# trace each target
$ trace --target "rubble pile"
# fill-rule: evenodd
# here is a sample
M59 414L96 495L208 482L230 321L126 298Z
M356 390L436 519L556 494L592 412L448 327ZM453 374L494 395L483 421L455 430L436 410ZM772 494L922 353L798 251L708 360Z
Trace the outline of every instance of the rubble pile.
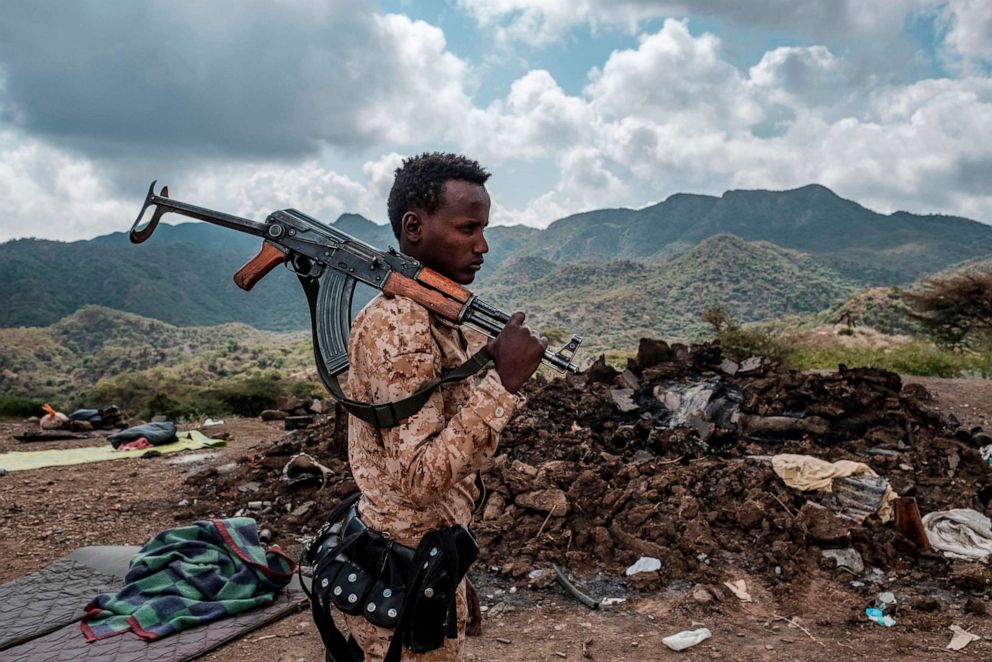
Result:
M974 568L954 573L948 560L931 554L923 571L912 544L876 511L883 490L916 498L922 513L949 508L972 508L990 515L992 469L977 449L984 432L961 430L952 417L942 416L923 387L902 384L898 375L875 369L845 369L825 374L785 371L759 358L738 363L724 358L716 344L684 346L645 340L625 371L614 370L601 360L582 374L554 380L534 379L525 391L528 401L505 430L494 466L484 477L486 493L472 527L483 551L482 562L513 578L529 577L554 562L581 574L601 570L617 576L643 556L660 560L661 569L628 576L628 583L646 589L677 579L712 584L725 580L731 567L777 579L782 586L808 576L812 570L844 567L855 575L868 567L922 578L931 575L964 585L988 580ZM205 469L187 480L192 513L177 513L177 518L242 509L285 537L315 530L333 504L356 488L347 471L345 418L339 411L318 418L318 425L294 432L265 452L229 466ZM786 483L773 466L772 457L785 453L867 464L874 474L835 479L833 492L801 492ZM283 474L288 461L300 452L326 466L309 480L289 481ZM265 504L252 513L247 504Z

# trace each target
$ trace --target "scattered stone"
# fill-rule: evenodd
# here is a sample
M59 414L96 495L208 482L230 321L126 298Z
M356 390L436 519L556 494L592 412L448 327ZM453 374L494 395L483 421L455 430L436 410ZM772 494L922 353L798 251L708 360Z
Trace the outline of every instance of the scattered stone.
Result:
M988 613L987 604L982 600L975 597L969 597L966 601L964 607L964 612L978 616L986 616Z
M801 508L796 518L796 523L802 527L813 542L824 544L835 544L847 542L849 538L849 528L831 510L812 502L807 502Z
M836 564L836 568L849 572L854 575L860 575L864 570L864 563L860 554L855 550L851 548L845 548L843 549L827 549L822 552L823 557L833 560Z
M516 505L552 515L556 517L565 517L569 511L569 505L567 496L561 489L551 488L517 495L514 501Z

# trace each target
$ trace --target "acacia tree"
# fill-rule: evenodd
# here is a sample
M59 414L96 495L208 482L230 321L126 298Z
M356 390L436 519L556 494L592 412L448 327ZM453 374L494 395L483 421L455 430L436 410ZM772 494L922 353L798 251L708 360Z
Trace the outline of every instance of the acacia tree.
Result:
M947 278L926 281L922 289L904 293L903 297L910 306L909 316L918 322L938 345L956 348L977 350L987 346L992 336L992 272L960 273Z

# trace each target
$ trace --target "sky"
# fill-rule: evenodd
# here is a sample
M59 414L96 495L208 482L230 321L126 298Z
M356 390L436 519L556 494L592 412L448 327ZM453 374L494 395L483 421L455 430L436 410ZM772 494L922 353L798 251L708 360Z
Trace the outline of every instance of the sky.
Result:
M597 208L647 206L680 192L720 195L728 189L787 189L817 182L880 212L944 213L992 223L992 3L985 0L392 0L131 0L127 2L36 0L7 3L0 19L0 241L23 237L76 240L128 229L153 178L166 185L177 199L261 220L272 210L292 206L328 222L349 211L386 223L386 197L402 157L428 151L464 152L491 171L492 223L545 226L569 214Z

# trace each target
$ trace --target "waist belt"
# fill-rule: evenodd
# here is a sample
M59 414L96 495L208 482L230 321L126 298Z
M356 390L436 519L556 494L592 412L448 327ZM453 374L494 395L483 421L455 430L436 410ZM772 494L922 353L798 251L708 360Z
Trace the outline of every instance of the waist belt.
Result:
M428 531L415 549L396 543L391 537L366 527L357 514L357 493L338 505L304 553L300 566L305 562L314 569L310 589L301 578L301 583L310 598L312 613L330 659L336 662L352 662L355 657L331 616L332 607L346 614L361 615L376 626L394 629L394 634L385 658L386 662L398 662L404 645L415 653L433 650L443 645L445 637L457 637L457 620L455 610L455 594L462 579L479 551L470 533L461 525Z

